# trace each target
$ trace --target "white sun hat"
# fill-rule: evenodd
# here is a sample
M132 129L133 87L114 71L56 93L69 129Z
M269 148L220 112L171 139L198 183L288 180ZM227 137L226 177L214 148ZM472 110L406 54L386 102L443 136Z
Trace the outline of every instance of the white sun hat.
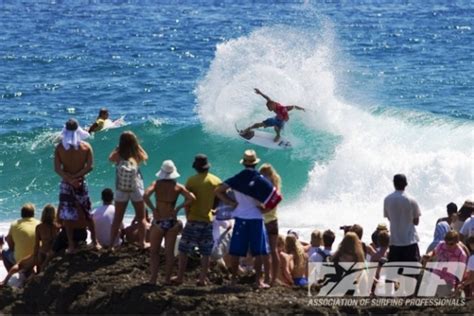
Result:
M158 179L175 179L179 177L180 177L180 175L177 171L177 169L173 161L171 160L164 160L160 169L156 174L156 177L158 177Z

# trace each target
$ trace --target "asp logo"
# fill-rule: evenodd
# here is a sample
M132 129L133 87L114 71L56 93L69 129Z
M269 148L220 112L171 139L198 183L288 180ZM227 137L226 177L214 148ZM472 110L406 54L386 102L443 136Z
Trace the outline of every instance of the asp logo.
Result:
M319 289L316 295L321 297L334 296L338 297L351 295L358 297L367 297L372 295L384 297L396 297L419 296L423 297L446 296L451 294L456 284L461 281L466 269L466 264L459 262L429 262L424 266L417 262L389 262L382 265L378 263L364 263L342 262L338 264L330 262L320 262L316 263L309 263L308 280L308 296L312 295L312 290Z

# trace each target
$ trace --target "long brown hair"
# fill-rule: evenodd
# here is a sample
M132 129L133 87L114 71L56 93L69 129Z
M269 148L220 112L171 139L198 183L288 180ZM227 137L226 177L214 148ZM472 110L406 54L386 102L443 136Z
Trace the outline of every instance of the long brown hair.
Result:
M53 225L56 221L56 209L52 204L48 204L44 206L41 217L41 222L49 225Z
M260 173L269 179L279 192L280 190L281 192L281 177L273 167L272 165L268 163L263 163L259 170Z
M138 163L148 160L148 155L140 145L138 140L135 134L131 131L124 131L120 137L119 144L116 150L121 158L125 160L132 158Z
M364 254L361 242L358 237L356 233L352 232L345 233L345 235L339 246L338 250L336 252L333 257L333 261L339 262L342 255L348 255L353 257L355 262L364 262Z

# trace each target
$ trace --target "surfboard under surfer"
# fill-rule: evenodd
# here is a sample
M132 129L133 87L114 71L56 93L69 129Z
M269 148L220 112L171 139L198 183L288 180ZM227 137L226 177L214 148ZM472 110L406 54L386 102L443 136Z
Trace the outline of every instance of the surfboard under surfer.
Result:
M305 108L295 105L291 105L285 106L273 100L269 97L261 92L258 88L255 88L255 93L261 96L267 100L266 105L269 111L273 111L277 116L268 118L262 122L254 124L241 131L241 135L247 134L253 129L264 127L274 127L276 134L274 141L277 142L280 140L280 135L281 131L284 127L285 123L289 120L289 114L288 112L294 109L305 111Z

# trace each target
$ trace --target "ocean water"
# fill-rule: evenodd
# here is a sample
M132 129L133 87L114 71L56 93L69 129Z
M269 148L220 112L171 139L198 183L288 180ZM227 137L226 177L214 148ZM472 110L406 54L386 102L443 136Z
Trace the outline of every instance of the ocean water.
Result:
M68 118L76 117L82 125L92 124L100 107L107 106L113 119L124 115L129 126L96 134L90 141L95 153L95 167L88 179L94 205L100 204L100 190L114 185L114 167L106 160L123 130L133 130L151 157L143 169L146 184L151 183L163 159L174 159L182 176L182 182L193 173L191 166L194 155L202 151L210 157L212 172L224 179L240 170L239 160L245 148L254 148L263 161L272 163L282 176L284 200L279 210L282 229L295 228L307 237L314 228L338 230L341 225L360 223L366 230L365 241L379 222L384 222L382 215L383 198L393 190L391 179L395 173L406 173L409 184L407 190L419 203L422 215L418 229L423 247L431 241L435 218L445 215L445 205L453 200L460 206L466 198L473 198L474 100L474 4L470 1L250 1L44 1L29 2L0 0L0 233L6 233L10 221L18 218L21 205L26 202L36 203L39 218L43 204L57 202L59 177L54 173L52 160L56 136ZM297 104L306 107L307 112L293 111L284 133L294 144L293 150L275 151L245 144L235 136L234 123L242 127L269 117L262 98L252 92L255 87L284 104Z

